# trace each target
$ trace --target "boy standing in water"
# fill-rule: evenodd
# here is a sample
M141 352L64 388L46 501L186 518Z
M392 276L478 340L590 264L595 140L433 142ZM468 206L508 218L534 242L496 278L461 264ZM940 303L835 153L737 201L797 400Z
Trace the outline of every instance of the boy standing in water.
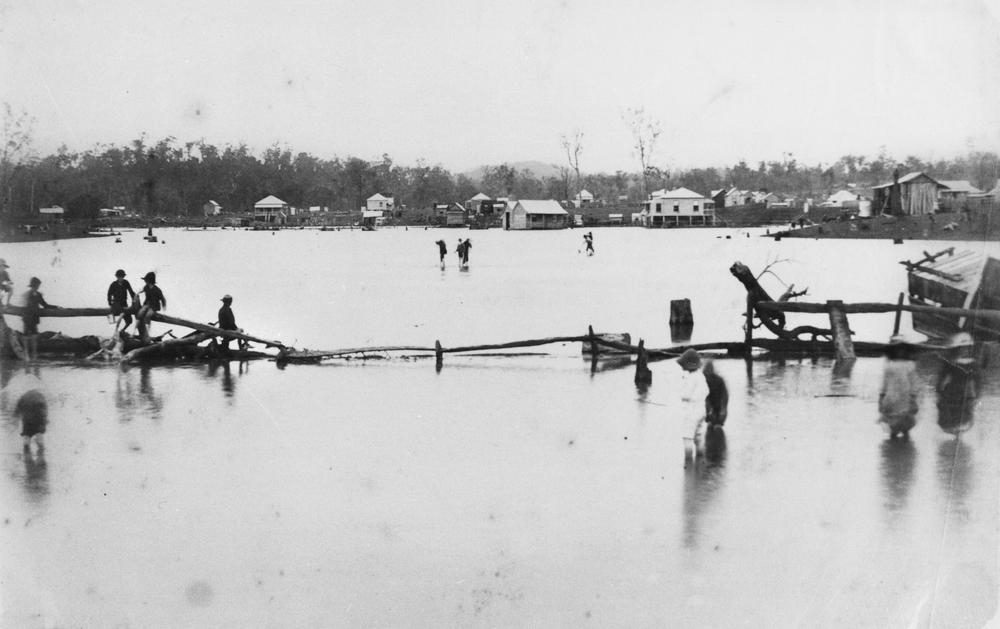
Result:
M37 357L38 350L37 340L40 317L39 310L57 307L47 303L38 289L41 283L40 278L32 277L29 283L29 289L24 295L24 310L22 315L26 357L30 360Z
M148 332L148 325L154 313L166 308L167 303L164 295L161 290L156 284L156 276L154 272L148 272L143 278L145 282L145 286L140 292L145 294L145 300L143 305L137 315L137 325L141 339L145 342L150 342L150 338Z
M890 339L886 352L887 361L885 365L879 399L880 422L886 425L891 439L908 437L908 433L915 425L918 408L917 399L919 388L915 366L904 343L903 337L894 334Z
M709 393L709 389L706 379L701 371L702 363L700 355L694 349L687 349L676 361L683 371L680 386L680 415L684 452L685 467L694 462L696 455L696 445L697 433L706 414L706 401Z
M442 270L445 265L445 257L447 253L446 243L442 240L439 240L435 242L439 246L440 263Z

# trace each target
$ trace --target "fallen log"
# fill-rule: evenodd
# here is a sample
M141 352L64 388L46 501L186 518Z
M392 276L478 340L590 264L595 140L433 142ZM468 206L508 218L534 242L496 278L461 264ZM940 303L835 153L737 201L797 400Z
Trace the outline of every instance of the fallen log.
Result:
M932 313L950 316L961 316L968 317L973 316L985 319L1000 321L1000 311L994 310L899 304L868 302L861 302L853 304L843 304L844 312L851 314L869 314L901 311ZM757 309L775 311L824 314L830 310L828 304L801 302L784 302L765 301L756 303Z
M216 336L241 340L263 344L267 347L286 348L284 344L279 341L265 339L232 330L224 330L217 327L163 314L159 312L155 312L152 316L152 320L170 324L179 325Z
M214 338L213 334L203 332L177 339L167 339L137 348L130 351L122 357L122 362L134 362L142 358L157 354L163 355L169 351L183 347L197 346L201 342Z
M785 315L780 309L763 310L758 307L761 302L777 303L759 283L749 267L737 261L730 268L731 274L744 285L747 291L747 308L748 316L751 311L770 332L783 339L796 340L803 334L810 334L814 340L818 336L832 337L832 330L810 326L800 326L789 330L785 328ZM749 327L753 325L753 321L749 317L745 324Z
M97 308L72 308L54 307L39 310L37 314L41 317L103 317L111 314L111 310L109 307ZM22 316L25 309L21 306L8 305L0 306L0 314L9 314L15 316Z

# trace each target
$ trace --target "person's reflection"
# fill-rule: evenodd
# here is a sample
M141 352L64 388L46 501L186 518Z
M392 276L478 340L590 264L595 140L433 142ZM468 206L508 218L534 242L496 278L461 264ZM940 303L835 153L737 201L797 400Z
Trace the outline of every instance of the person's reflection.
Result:
M966 333L958 333L949 340L949 349L940 359L940 366L935 388L938 395L938 424L945 432L957 435L971 428L974 422L974 411L979 394L980 384L980 375L973 354L972 336Z
M45 460L44 449L33 451L29 449L25 449L22 454L25 471L23 481L23 486L28 502L35 504L40 503L49 495L49 488L47 464Z
M151 367L147 365L140 366L140 382L139 389L140 395L145 401L149 408L154 419L160 419L163 405L160 397L154 392L150 376L151 371Z
M881 457L880 471L884 486L883 491L884 505L888 512L895 513L904 509L912 486L917 452L913 442L907 438L902 439L887 439L880 445Z
M944 499L948 505L948 511L955 523L964 524L968 519L968 509L966 503L971 486L971 471L973 463L973 453L971 447L958 438L942 441L938 446L937 471L936 475Z
M124 423L131 421L134 414L136 403L134 391L129 373L120 370L116 381L115 398L115 405L119 415L119 422Z
M232 398L234 394L235 384L229 361L211 361L208 368L208 377L215 378L218 374L220 367L222 370L222 376L221 380L224 393L227 398ZM239 369L242 374L242 363L240 363Z
M702 515L713 500L716 492L724 482L725 464L727 448L725 431L720 427L707 429L703 436L702 448L694 464L685 471L683 508L684 512L683 541L685 547L690 548L697 546L702 533Z

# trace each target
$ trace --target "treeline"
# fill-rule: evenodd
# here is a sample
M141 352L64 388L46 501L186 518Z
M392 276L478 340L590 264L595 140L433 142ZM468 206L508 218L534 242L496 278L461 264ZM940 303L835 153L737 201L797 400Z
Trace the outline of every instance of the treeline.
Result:
M884 152L875 158L847 155L828 165L804 166L792 158L749 165L745 160L726 168L698 168L671 173L653 168L645 176L633 172L581 175L578 181L573 170L563 167L557 176L539 177L529 171L506 164L485 167L479 180L420 162L412 166L399 166L387 155L371 162L356 157L324 159L276 145L256 156L246 145L216 147L203 141L182 143L171 137L152 143L141 137L125 146L100 146L77 154L63 147L54 154L35 159L3 157L1 211L7 217L35 214L40 206L61 205L73 219L96 217L99 208L121 206L146 216L199 216L206 201L215 200L228 212L249 211L260 198L272 194L295 207L324 206L336 211L356 210L375 192L395 196L396 205L420 211L436 203L465 201L481 191L493 197L570 199L583 187L608 204L637 203L651 190L684 186L706 195L712 190L734 185L740 189L773 191L818 199L849 184L867 186L891 180L894 168L903 173L919 169L939 179L965 179L985 190L997 183L997 154L977 151L960 158L929 163L912 156L898 162Z

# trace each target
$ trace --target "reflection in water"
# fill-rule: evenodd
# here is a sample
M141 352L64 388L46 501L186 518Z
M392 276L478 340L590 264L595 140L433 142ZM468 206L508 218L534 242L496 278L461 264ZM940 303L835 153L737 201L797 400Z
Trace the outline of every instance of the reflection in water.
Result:
M116 379L115 400L115 405L119 415L119 422L124 423L131 421L133 417L136 404L136 399L130 376L126 371L120 371Z
M843 394L849 392L851 374L857 359L839 359L834 362L832 371L831 392Z
M907 438L901 439L887 439L881 443L881 461L880 468L882 480L884 485L883 492L884 505L889 512L896 513L905 509L908 497L913 484L914 471L917 454L916 448L911 440Z
M158 420L161 419L163 404L161 397L154 392L150 376L151 370L151 366L145 365L140 368L140 385L139 387L140 395L147 405L153 418Z
M24 471L23 486L28 502L35 504L42 503L49 493L48 472L43 450L39 450L33 453L27 447L23 452Z
M973 453L971 447L958 438L942 441L938 447L937 470L937 477L941 490L948 505L947 513L951 514L953 522L964 524L968 522L969 508L967 500L972 484L971 472L973 463Z
M726 437L722 427L706 429L702 444L703 450L693 465L686 470L684 484L684 512L683 543L686 548L696 548L702 532L702 515L713 500L718 490L725 483Z
M222 376L221 380L224 393L227 398L232 398L235 390L235 382L232 374L230 362L225 360L220 361L210 361L208 368L208 376L213 379L218 375L220 368L222 371ZM244 369L249 367L247 362L240 362L238 369L240 375L244 374Z

